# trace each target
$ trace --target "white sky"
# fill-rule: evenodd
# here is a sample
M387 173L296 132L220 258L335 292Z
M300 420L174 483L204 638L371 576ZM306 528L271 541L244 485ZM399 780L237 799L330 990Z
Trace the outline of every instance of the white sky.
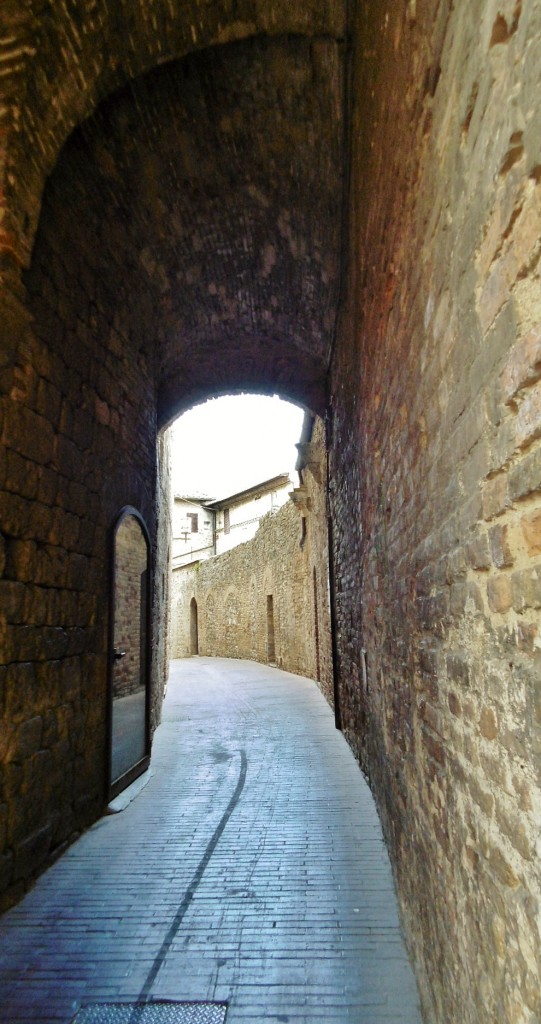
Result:
M257 395L237 395L214 399L195 407L180 417L171 428L173 492L203 494L209 497L227 496L285 471L293 473L297 454L295 445L300 439L304 410L275 396L271 398Z

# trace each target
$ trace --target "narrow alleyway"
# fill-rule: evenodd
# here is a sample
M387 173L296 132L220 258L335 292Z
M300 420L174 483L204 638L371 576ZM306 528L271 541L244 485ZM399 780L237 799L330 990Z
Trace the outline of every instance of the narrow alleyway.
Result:
M123 811L100 820L38 882L32 892L0 922L0 1023L97 1021L87 1006L99 1003L135 1003L150 1000L228 1003L226 1024L273 1022L343 1024L419 1024L415 985L400 933L390 869L371 795L324 699L311 681L251 662L200 658L173 662L163 722L155 737L150 781ZM145 1020L128 1010L116 1020Z

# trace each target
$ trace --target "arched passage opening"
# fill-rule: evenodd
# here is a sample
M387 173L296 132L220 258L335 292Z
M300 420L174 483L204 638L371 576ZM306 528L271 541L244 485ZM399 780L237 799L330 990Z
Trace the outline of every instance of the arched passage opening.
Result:
M281 399L245 394L214 400L194 408L171 427L172 499L171 659L181 659L193 653L193 641L189 626L190 610L197 601L199 655L274 663L288 671L316 679L332 705L334 699L329 604L314 608L312 574L315 562L322 580L328 579L328 551L326 477L326 453L322 420Z

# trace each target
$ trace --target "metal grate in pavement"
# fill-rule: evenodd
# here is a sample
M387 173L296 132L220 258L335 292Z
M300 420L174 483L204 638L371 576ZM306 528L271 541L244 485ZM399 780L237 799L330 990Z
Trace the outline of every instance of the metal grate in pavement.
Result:
M228 1004L209 1002L149 1002L136 1004L118 1003L103 1003L90 1005L80 1009L72 1024L224 1024Z

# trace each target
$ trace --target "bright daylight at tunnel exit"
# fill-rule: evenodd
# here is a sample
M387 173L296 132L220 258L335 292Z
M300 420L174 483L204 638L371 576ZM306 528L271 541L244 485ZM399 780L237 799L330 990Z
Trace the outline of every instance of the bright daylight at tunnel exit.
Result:
M220 0L183 4L166 0L3 2L0 23L0 1024L165 1024L277 1024L540 1024L541 1010L541 0ZM268 406L266 426L251 418L232 436L232 400ZM291 456L266 457L288 407ZM208 401L215 412L208 455L196 455L204 430L197 418ZM171 467L175 447L185 476Z

